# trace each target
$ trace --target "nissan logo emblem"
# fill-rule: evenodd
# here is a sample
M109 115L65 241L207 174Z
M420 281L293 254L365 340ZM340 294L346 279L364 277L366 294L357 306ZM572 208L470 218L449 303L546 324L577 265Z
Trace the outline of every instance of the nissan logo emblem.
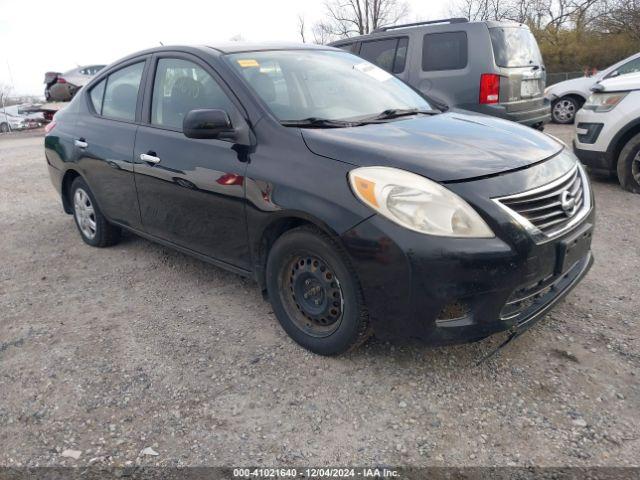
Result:
M562 192L560 199L560 204L562 209L569 218L574 215L577 209L577 203L575 198L573 194L568 190Z

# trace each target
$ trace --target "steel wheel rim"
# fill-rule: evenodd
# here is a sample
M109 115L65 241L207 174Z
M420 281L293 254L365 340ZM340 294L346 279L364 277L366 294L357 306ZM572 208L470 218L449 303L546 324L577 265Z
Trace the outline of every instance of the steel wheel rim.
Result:
M329 264L319 257L311 254L298 254L291 257L282 270L280 294L286 311L295 326L308 335L321 338L330 336L338 329L342 321L344 313L344 299L340 281Z
M640 150L636 155L632 161L631 168L632 177L633 177L636 183L640 186Z
M569 100L559 100L554 106L553 110L555 118L559 120L566 121L573 119L575 114L576 109L574 103Z
M75 192L74 197L74 211L76 220L80 230L85 237L89 239L95 238L97 229L95 211L89 196L82 188L78 188Z

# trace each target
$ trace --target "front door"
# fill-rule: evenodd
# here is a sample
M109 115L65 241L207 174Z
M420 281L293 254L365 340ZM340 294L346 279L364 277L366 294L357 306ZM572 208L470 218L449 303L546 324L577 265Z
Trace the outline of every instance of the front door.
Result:
M244 150L230 141L211 139L202 140L186 138L182 132L182 121L188 112L195 109L216 108L226 110L235 126L244 120L238 109L220 85L207 65L194 58L181 55L177 57L156 57L155 62L155 78L147 84L152 87L151 95L145 95L149 106L144 109L147 122L138 128L134 150L136 183L143 227L147 233L212 258L246 269L250 266L244 203L244 174L246 167L243 156L238 154Z

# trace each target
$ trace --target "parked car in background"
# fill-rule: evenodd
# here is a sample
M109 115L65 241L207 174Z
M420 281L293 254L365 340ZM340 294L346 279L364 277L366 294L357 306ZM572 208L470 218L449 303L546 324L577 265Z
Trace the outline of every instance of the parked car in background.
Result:
M545 68L536 40L526 25L507 22L469 22L462 17L381 28L368 35L337 41L330 44L356 54L392 73L432 99L449 107L486 114L518 122L524 125L540 128L550 120L550 105L543 95L546 78Z
M100 71L106 65L91 65L75 68L64 73L54 72L46 72L44 81L45 85L45 97L47 101L68 101L72 99L76 92Z
M545 95L551 102L552 119L555 123L566 124L570 124L574 122L576 113L580 110L591 93L591 89L597 82L618 76L636 72L640 72L640 52L639 52L589 77L582 77L568 80L549 86L545 91Z
M254 279L267 296L282 327L297 343L318 354L335 355L356 347L374 332L380 338L414 337L433 344L473 341L507 329L519 334L543 316L583 278L593 262L590 246L596 211L588 177L574 154L562 143L535 130L494 117L442 111L393 75L355 55L327 46L287 44L255 45L236 42L210 47L163 47L136 53L104 69L48 125L44 144L49 173L66 213L72 214L83 242L102 248L117 243L122 228Z
M595 85L592 93L576 116L576 132L574 142L574 150L581 161L595 172L616 175L622 187L631 192L640 193L640 72L606 79Z
M0 108L0 133L6 133L12 131L18 130L22 130L28 127L28 121L24 117L17 115L13 115L9 113L4 113Z

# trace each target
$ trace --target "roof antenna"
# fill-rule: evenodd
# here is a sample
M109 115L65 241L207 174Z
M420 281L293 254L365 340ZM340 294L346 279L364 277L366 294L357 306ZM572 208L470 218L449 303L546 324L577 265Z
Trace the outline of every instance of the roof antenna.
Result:
M164 46L163 42L161 41L158 42L161 44L159 45Z

